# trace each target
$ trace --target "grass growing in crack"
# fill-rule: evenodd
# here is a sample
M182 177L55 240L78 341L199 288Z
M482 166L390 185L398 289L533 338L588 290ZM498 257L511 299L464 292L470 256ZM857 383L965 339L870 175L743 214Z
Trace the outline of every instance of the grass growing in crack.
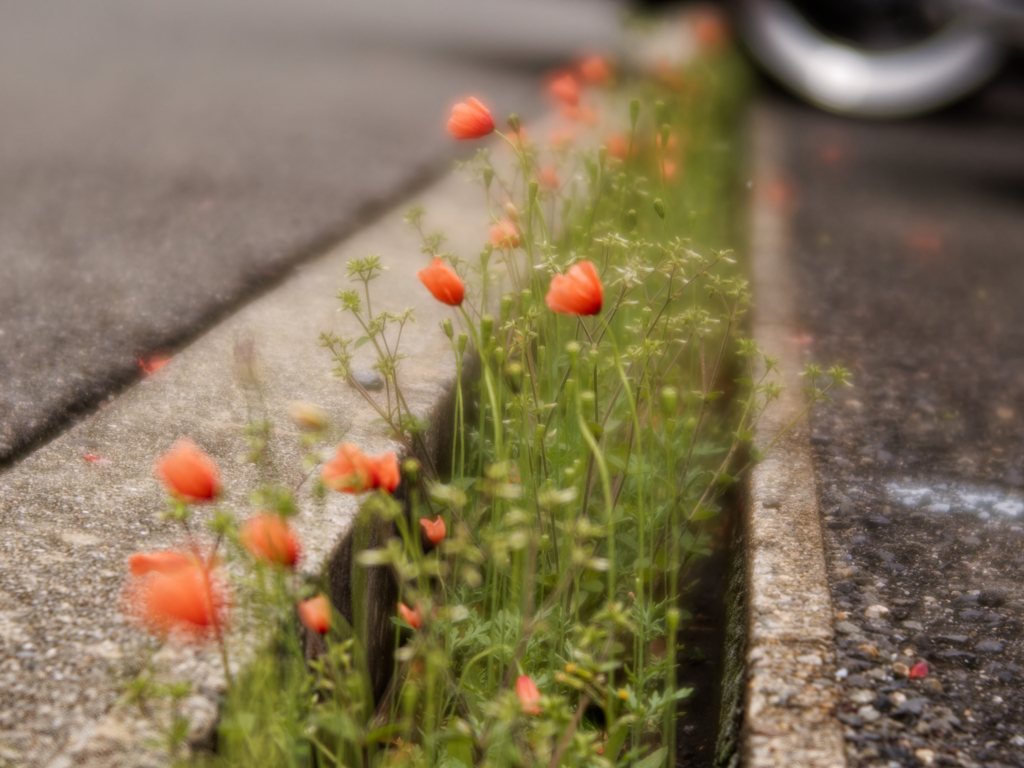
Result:
M356 286L339 291L340 306L363 330L356 340L323 333L337 373L363 394L403 453L404 505L394 499L400 476L395 454L367 458L356 446L342 445L322 469L320 483L339 492L367 493L355 532L351 609L343 616L292 571L297 559L287 518L295 510L290 491L274 485L263 493L269 516L237 526L222 519L217 533L250 568L242 589L262 650L227 692L215 755L198 760L205 765L372 766L665 765L675 758L675 715L691 692L676 685L677 629L689 618L678 606L683 568L709 550L705 524L717 515L719 498L741 473L756 423L780 390L770 379L774 366L742 332L750 295L727 247L736 234L737 192L736 142L744 78L738 58L718 40L685 66L611 88L609 64L592 60L550 82L568 117L551 141L533 140L514 115L498 149L483 150L463 166L477 181L492 220L490 242L472 259L448 251L421 208L406 217L422 237L424 287L454 312L443 324L458 370L478 371L471 381L458 376L453 440L443 476L426 445L426 423L411 410L402 392L401 335L414 313L381 307L382 264L375 255L349 262L349 276ZM449 129L459 138L483 137L496 129L487 108L473 100L456 108ZM352 371L353 352L371 344L384 388L376 397ZM391 576L399 604L381 606L366 597L371 572ZM845 379L844 371L811 371L811 401ZM260 420L252 431L253 461L265 462L269 424ZM394 657L382 686L379 666ZM381 635L394 641L383 651L375 644Z

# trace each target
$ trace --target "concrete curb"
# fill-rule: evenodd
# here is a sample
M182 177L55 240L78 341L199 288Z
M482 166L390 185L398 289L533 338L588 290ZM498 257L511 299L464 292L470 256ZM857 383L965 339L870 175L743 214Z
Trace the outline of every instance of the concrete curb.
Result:
M768 457L752 472L746 524L747 539L746 562L748 591L747 690L741 763L749 768L771 768L788 765L804 768L840 768L846 765L842 726L834 715L838 696L834 675L833 619L807 424L805 419L776 443ZM757 301L753 333L767 355L777 356L784 390L780 400L769 409L757 432L756 445L765 447L798 415L806 402L802 390L800 353L793 340L796 291L788 260L789 237L784 195L779 194L782 139L779 126L763 107L754 106L749 141L753 156L754 190L750 235L753 291Z
M125 623L117 608L126 559L133 551L165 548L181 542L177 527L158 519L164 494L152 473L152 463L180 434L192 437L218 461L225 482L225 502L243 517L252 509L246 495L258 479L254 466L236 459L247 451L242 430L247 420L246 402L235 379L233 360L236 344L252 339L263 384L267 415L276 427L271 443L281 481L297 486L305 473L297 430L286 417L287 403L299 399L317 404L345 429L345 438L372 454L396 447L356 391L331 375L328 353L316 345L320 330L355 338L363 334L347 314L338 314L335 289L349 286L345 268L348 259L377 252L389 270L373 295L375 311L415 306L418 323L403 333L402 389L414 413L427 419L444 408L456 376L450 344L437 326L452 310L431 299L414 274L424 263L418 236L402 220L397 209L298 272L281 286L240 310L174 357L167 366L0 475L0 515L5 531L0 553L0 766L158 766L166 762L145 743L158 734L137 708L113 707L126 680L146 666L192 682L194 693L182 707L193 722L192 740L201 741L210 735L224 681L216 652L158 646ZM416 197L427 210L429 230L444 230L456 252L475 254L487 238L484 196L457 174L450 174ZM344 559L343 539L357 508L357 498L332 492L319 506L303 483L297 524L305 546L303 569L316 573ZM369 344L356 351L356 367L367 369L374 359ZM202 511L195 522L199 526L210 512ZM433 452L444 440L434 437Z

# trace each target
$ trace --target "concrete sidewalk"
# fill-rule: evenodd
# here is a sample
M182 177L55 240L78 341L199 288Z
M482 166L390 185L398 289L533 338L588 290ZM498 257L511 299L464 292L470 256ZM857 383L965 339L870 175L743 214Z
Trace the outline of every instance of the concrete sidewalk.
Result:
M367 2L239 0L185 0L169 3L110 0L28 3L0 0L0 466L53 434L74 416L137 377L140 357L178 346L341 235L365 225L375 212L445 168L459 149L442 130L450 103L470 93L486 94L498 114L536 112L540 106L536 84L542 70L588 48L617 45L620 5L609 0L468 0Z

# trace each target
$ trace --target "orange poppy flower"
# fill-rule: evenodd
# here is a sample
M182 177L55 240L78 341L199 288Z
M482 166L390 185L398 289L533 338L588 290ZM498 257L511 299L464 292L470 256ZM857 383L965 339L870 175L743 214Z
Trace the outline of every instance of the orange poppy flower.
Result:
M548 188L554 190L560 186L560 180L554 167L550 166L544 166L539 171L539 177L541 182Z
M555 76L549 81L548 86L550 93L563 103L572 106L578 105L580 97L580 93L579 84L571 73L565 72Z
M346 443L338 446L335 456L323 466L321 476L324 484L336 491L348 493L361 493L373 487L373 480L368 459L356 446L350 443Z
M607 59L598 55L594 55L583 59L578 66L579 72L583 80L589 83L597 85L605 85L611 78L611 68Z
M419 522L425 536L430 543L437 547L443 541L446 535L446 527L442 518L438 517L434 522L426 518L421 518Z
M227 586L221 578L193 559L186 563L177 562L173 567L150 570L132 580L124 593L131 617L144 629L162 638L173 637L187 641L197 642L208 638L223 623L229 595Z
M219 471L213 460L191 440L183 437L176 442L171 450L159 457L155 464L154 471L171 495L185 502L191 503L212 501L220 492L221 486Z
M315 597L299 602L297 606L298 615L305 626L314 632L324 635L329 631L331 624L331 604L325 595L321 594Z
M629 149L626 139L621 134L615 133L609 136L605 143L609 155L623 161L626 159Z
M523 713L530 715L539 715L543 712L540 703L541 693L530 676L526 675L522 675L517 679L516 688L516 693L520 703Z
M466 101L455 105L452 110L452 114L447 124L447 130L457 139L463 140L480 138L493 132L495 128L495 123L488 109L476 98L469 97Z
M151 354L147 359L138 358L139 365L144 374L149 375L157 372L170 362L170 356L160 352Z
M677 176L677 165L673 160L663 160L662 166L663 174L665 181L671 181Z
M150 573L168 573L195 563L195 558L180 552L171 550L152 552L139 552L130 556L128 562L130 571L133 576L140 577Z
M508 249L518 247L520 240L515 224L507 219L495 224L490 228L489 237L491 243L495 248Z
M554 275L545 299L549 309L557 313L580 315L594 315L600 312L603 304L603 287L596 269L593 263L585 260L574 264L565 275Z
M261 512L251 517L244 522L239 533L239 540L243 547L255 558L272 564L276 564L291 568L298 562L302 550L301 543L296 533L279 515L267 512Z
M561 111L563 116L570 121L579 122L588 125L596 125L598 121L598 113L593 107L584 104L576 105L563 104Z
M569 128L562 128L552 131L549 137L549 141L552 146L557 149L563 149L575 143L576 136L574 130Z
M418 607L415 609L411 609L403 603L398 603L398 611L403 620L415 629L420 629L423 623L421 613Z
M393 493L400 483L401 479L397 455L393 452L387 452L375 456L367 457L372 478L373 487L385 489L388 493Z
M465 288L463 282L456 272L439 257L435 257L430 266L417 272L417 276L437 300L452 306L459 306L464 298Z
M729 30L727 22L723 14L716 9L709 8L697 12L692 22L692 29L700 50L706 53L714 53L723 48L728 41L729 35Z

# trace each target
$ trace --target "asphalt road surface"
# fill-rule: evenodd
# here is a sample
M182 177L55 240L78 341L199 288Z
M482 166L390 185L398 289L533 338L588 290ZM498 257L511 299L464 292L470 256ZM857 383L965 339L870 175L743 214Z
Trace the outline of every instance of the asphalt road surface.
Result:
M179 345L334 240L445 167L460 149L442 130L450 103L469 94L482 94L500 115L538 111L538 74L582 50L615 47L621 7L610 0L386 0L297 0L285 3L268 0L56 0L40 3L0 0L0 467L139 375L139 357Z
M891 765L1024 766L1024 705L1019 694L1024 681L1024 208L1024 74L1018 65L973 99L953 109L918 120L888 124L839 119L778 98L774 107L788 138L788 178L775 180L775 194L788 201L793 215L792 256L798 273L803 326L793 329L793 338L816 362L849 366L855 386L815 411L812 421L816 476L825 526L835 620L840 706L851 768ZM912 666L926 672L906 680Z

